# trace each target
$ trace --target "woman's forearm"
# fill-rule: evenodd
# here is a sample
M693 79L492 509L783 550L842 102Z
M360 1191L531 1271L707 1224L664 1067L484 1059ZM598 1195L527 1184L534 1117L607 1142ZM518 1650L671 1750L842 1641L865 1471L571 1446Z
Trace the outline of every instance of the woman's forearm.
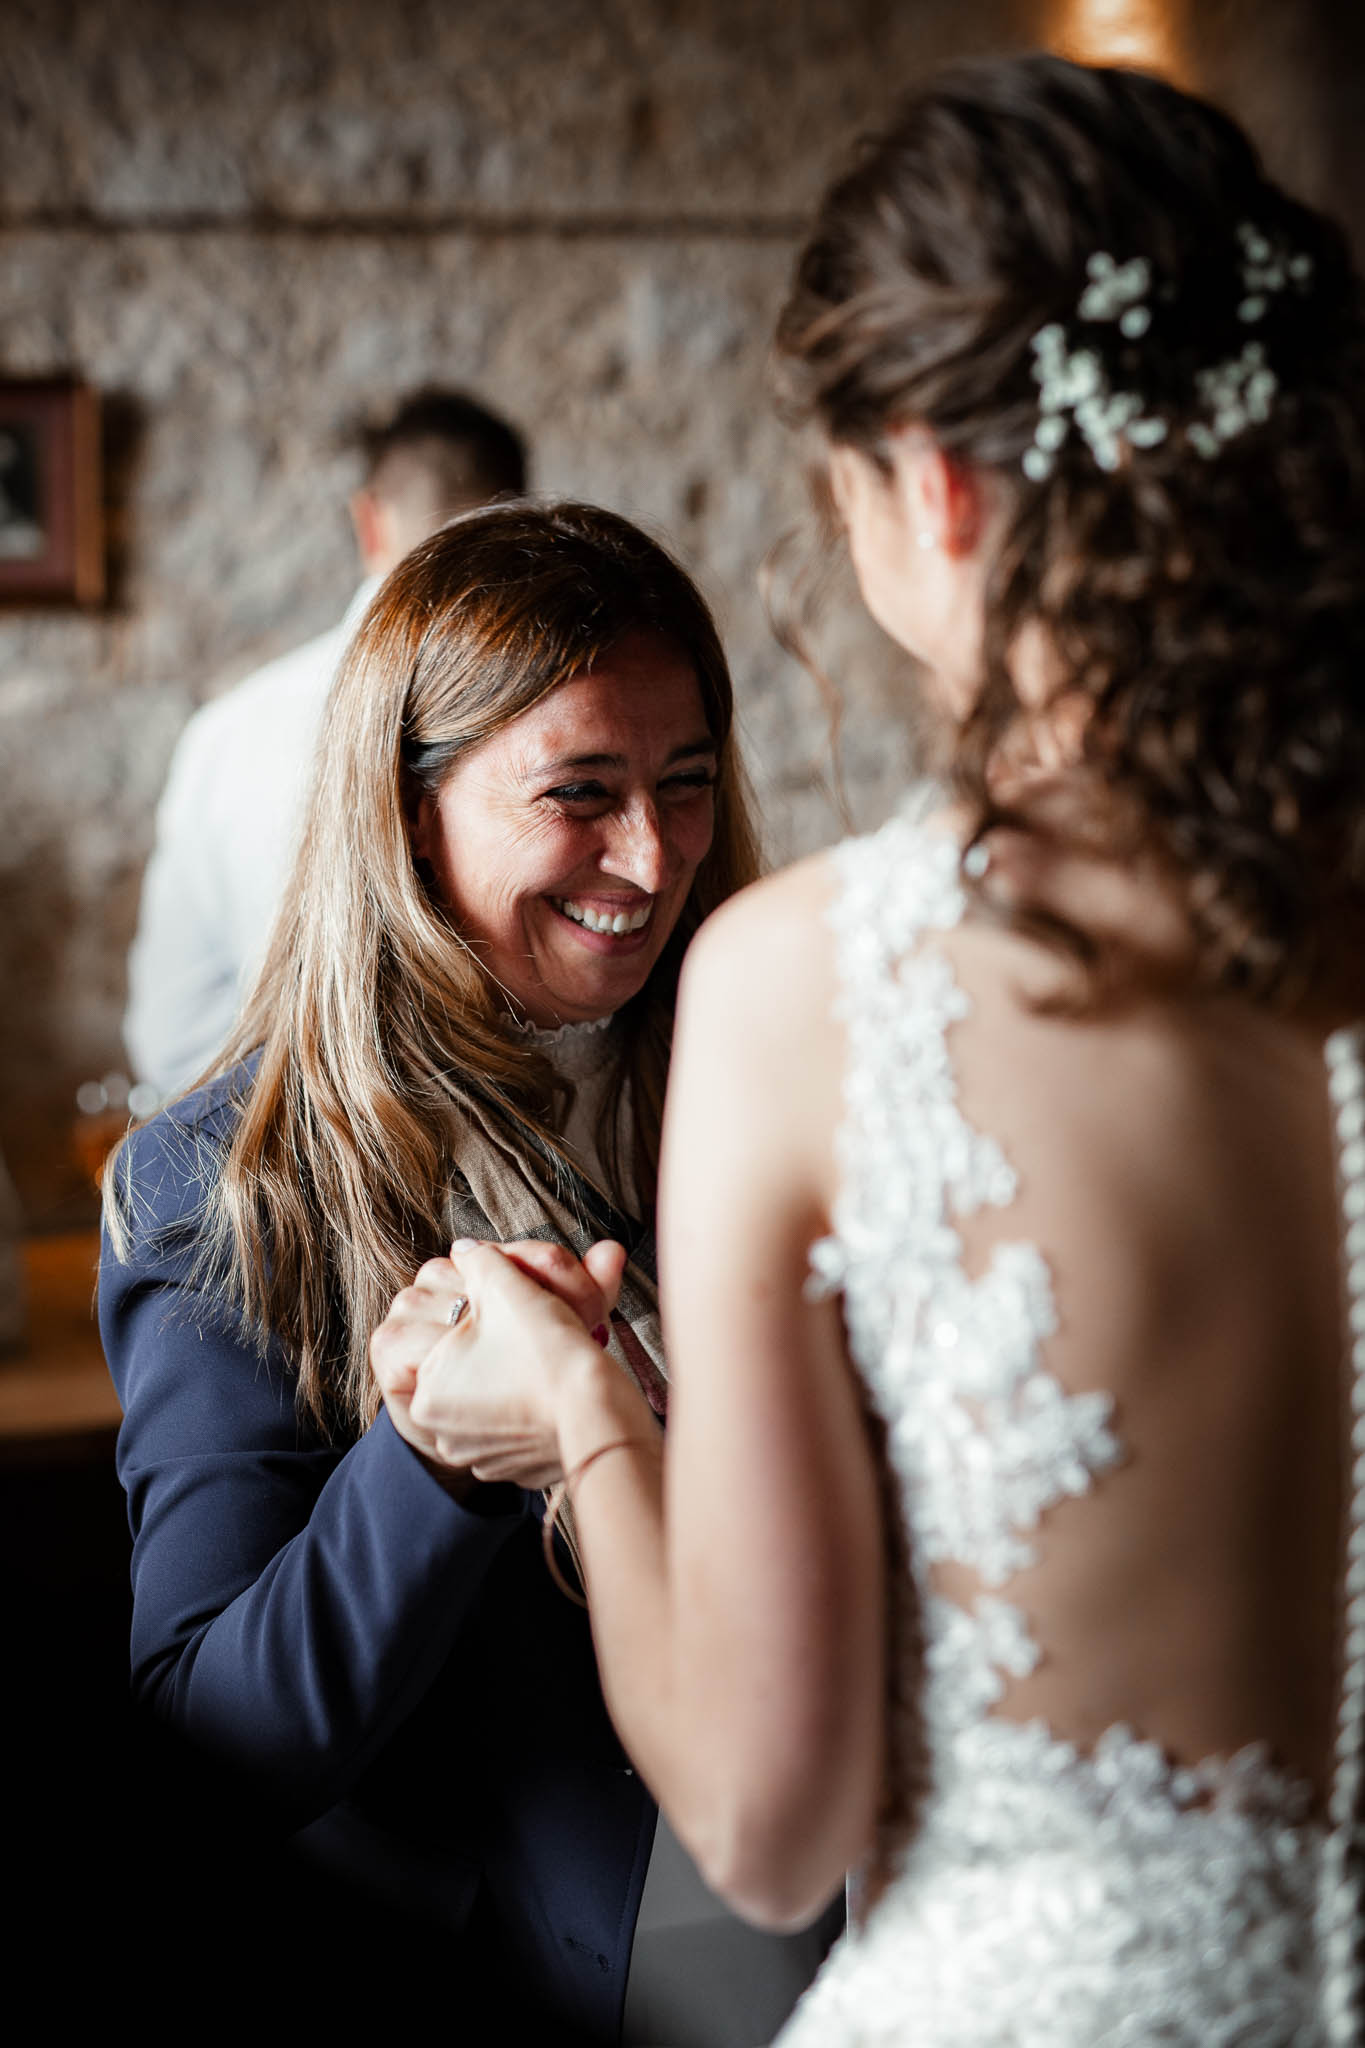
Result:
M732 1601L705 1556L689 1564L689 1534L666 1524L664 1447L646 1405L619 1373L589 1368L561 1410L560 1433L605 1697L621 1739L710 1884L746 1916L775 1928L803 1924L823 1907L863 1842L833 1831L813 1792L806 1757L792 1740L790 1704L767 1697L762 1671L762 1652L745 1598ZM733 1558L735 1576L742 1579L753 1558ZM848 1731L829 1729L832 1741Z
M671 1684L671 1612L663 1518L663 1436L648 1404L619 1370L607 1362L585 1361L586 1371L562 1408L559 1435L571 1510L584 1569L593 1633L608 1706L620 1737L653 1790L674 1777L675 1736Z
M810 1245L827 1231L834 1187L833 1136L841 1106L842 1040L833 1010L823 867L809 863L723 907L694 940L683 970L659 1189L661 1302L671 1372L666 1501L668 1649L661 1662L675 1796L657 1779L672 1820L713 1882L744 1912L778 1926L812 1914L871 1845L885 1738L883 1538L871 1448L837 1303L806 1297Z
M138 1243L123 1262L107 1256L100 1287L101 1336L125 1414L117 1454L133 1527L132 1683L139 1699L187 1738L278 1789L281 1807L296 1825L334 1802L420 1699L433 1667L455 1651L460 1631L508 1540L527 1540L525 1498L508 1493L506 1515L471 1514L451 1500L384 1418L348 1451L340 1452L299 1429L290 1375L274 1352L265 1361L221 1305L190 1288L173 1263Z
M504 1547L522 1527L524 1509L494 1518L475 1517L450 1501L383 1421L338 1462L302 1526L240 1586L212 1565L224 1546L196 1539L172 1510L150 1507L139 1529L134 1578L134 1633L141 1689L159 1713L197 1745L252 1774L297 1825L335 1803L411 1713L442 1663L458 1653L459 1635ZM201 1498L204 1516L236 1514L262 1532L274 1524L279 1505L261 1474L253 1505L245 1471L251 1457L237 1457L235 1474L213 1479ZM215 1609L186 1633L176 1623L189 1599Z

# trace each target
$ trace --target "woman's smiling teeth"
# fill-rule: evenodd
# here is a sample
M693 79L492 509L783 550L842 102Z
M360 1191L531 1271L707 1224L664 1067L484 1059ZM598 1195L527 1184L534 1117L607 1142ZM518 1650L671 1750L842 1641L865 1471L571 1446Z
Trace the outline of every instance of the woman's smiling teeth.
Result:
M556 907L564 916L593 932L617 935L638 931L648 922L653 908L653 899L647 901L638 909L631 912L599 912L588 906L569 899L553 899Z

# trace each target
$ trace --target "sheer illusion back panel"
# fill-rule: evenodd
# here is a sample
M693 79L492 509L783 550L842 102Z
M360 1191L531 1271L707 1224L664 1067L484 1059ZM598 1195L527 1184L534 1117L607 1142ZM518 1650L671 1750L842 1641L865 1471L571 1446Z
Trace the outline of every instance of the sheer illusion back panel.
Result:
M1054 1326L1039 1343L1038 1365L1067 1395L1106 1394L1122 1456L1093 1490L1048 1507L1007 1596L1026 1612L1041 1656L1031 1675L1012 1679L995 1711L1019 1720L1041 1715L1056 1734L1089 1749L1112 1722L1126 1721L1187 1765L1264 1740L1277 1760L1325 1796L1332 1732L1336 1595L1341 1561L1341 1327L1331 1134L1318 1038L1242 1004L1150 1002L1099 1022L1037 1015L1026 999L1033 968L1028 943L965 925L936 939L970 1010L948 1032L948 1056L965 1123L995 1138L1018 1179L1008 1208L988 1205L956 1218L966 1274L980 1278L1001 1246L1035 1245L1048 1268ZM963 1570L945 1565L935 1576L941 1591L961 1589Z
M848 1050L834 1229L811 1250L812 1292L840 1291L850 1349L880 1423L909 1551L904 1599L923 1627L916 1665L899 1683L915 1710L889 1712L892 1755L924 1738L928 1769L912 1832L881 1891L783 2034L784 2048L868 2048L914 2038L918 2048L1079 2048L1164 2042L1187 2048L1316 2048L1349 2000L1340 1970L1324 1990L1313 1927L1334 1889L1321 1816L1330 1779L1338 1592L1346 1543L1333 1152L1320 1043L1233 1005L1147 1005L1085 1022L1042 1014L1021 997L1037 974L1037 950L991 927L966 925L955 840L904 818L837 851L836 933Z

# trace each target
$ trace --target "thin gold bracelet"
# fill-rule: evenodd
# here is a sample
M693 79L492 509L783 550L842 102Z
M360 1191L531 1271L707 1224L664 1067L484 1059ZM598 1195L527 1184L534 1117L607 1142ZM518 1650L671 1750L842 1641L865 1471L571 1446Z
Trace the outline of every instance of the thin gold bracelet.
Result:
M631 1447L651 1448L651 1440L638 1436L625 1436L618 1439L610 1440L591 1451L547 1493L545 1514L542 1525L542 1547L547 1568L554 1583L564 1596L586 1610L588 1603L586 1598L568 1583L561 1572L554 1554L553 1540L563 1506L573 1484L599 1459L616 1450Z

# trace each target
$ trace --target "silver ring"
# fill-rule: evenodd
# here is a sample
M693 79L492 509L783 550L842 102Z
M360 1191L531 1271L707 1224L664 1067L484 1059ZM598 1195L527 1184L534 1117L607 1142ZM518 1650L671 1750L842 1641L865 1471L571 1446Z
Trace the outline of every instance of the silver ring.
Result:
M467 1295L459 1294L454 1297L447 1318L448 1323L452 1326L458 1324L468 1308L470 1299Z

